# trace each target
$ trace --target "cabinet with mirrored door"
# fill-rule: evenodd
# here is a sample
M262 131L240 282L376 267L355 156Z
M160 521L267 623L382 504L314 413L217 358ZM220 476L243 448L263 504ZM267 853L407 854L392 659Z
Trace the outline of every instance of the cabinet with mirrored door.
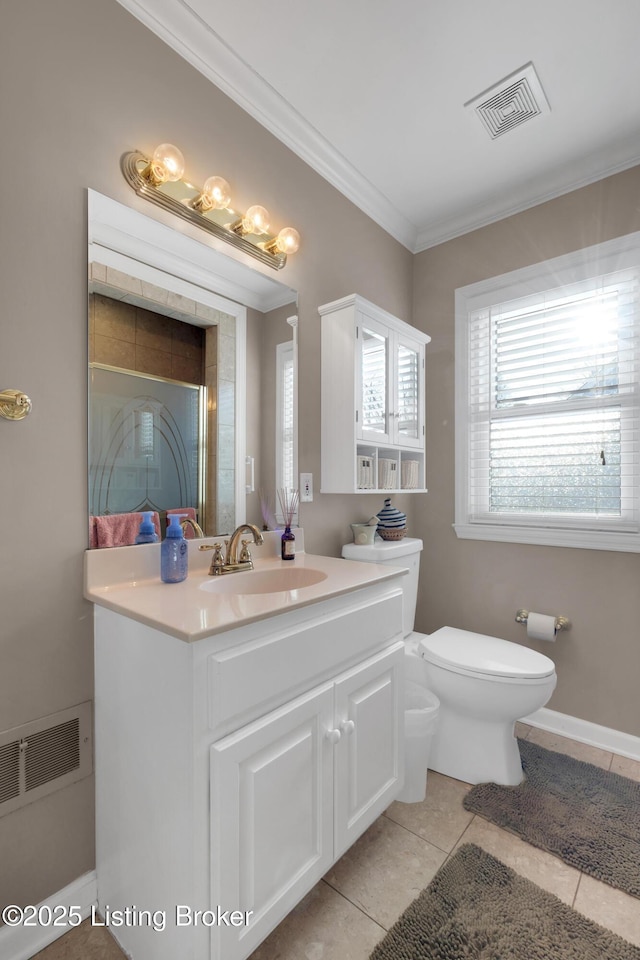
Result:
M425 492L425 348L430 340L429 336L357 295L353 295L320 307L321 323L321 388L322 428L321 493L404 491Z

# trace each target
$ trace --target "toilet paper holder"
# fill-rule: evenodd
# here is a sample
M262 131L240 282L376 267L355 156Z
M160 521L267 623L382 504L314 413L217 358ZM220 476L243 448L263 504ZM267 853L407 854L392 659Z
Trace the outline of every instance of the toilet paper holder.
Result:
M555 620L555 627L556 631L569 630L571 626L571 622L566 616L559 616L554 618ZM526 624L529 616L529 611L525 609L520 609L516 612L515 621L517 622Z

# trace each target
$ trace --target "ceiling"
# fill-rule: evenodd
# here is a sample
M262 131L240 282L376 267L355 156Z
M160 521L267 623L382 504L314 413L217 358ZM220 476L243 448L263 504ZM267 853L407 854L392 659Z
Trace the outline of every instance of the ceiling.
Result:
M407 248L416 252L629 167L640 162L640 3L636 0L535 0L530 5L512 0L313 0L118 0L125 7ZM464 105L531 62L550 108L492 140L474 109Z

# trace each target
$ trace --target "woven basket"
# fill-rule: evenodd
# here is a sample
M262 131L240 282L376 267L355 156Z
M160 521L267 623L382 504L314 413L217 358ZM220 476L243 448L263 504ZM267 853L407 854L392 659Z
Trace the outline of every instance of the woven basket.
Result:
M417 460L403 460L401 467L401 483L402 489L414 489L418 487L419 463Z
M388 459L378 458L378 487L381 489L397 489L397 461L392 459Z
M380 537L385 540L400 540L406 535L406 528L382 528L378 525L377 532Z
M357 485L358 489L374 489L374 462L373 457L358 455L356 458L356 467Z

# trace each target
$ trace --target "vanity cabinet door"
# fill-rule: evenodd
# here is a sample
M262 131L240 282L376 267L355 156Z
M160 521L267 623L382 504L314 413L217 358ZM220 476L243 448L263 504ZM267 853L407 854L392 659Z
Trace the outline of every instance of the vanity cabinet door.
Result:
M333 862L333 786L334 738L333 684L328 682L219 741L210 748L211 809L212 902L225 910L252 911L248 925L212 927L212 959L217 960L244 960L320 878Z
M404 644L401 640L386 651L340 677L335 683L336 726L343 734L335 750L335 795L334 860L342 855L364 830L382 813L395 797L404 775L404 710L403 706Z

